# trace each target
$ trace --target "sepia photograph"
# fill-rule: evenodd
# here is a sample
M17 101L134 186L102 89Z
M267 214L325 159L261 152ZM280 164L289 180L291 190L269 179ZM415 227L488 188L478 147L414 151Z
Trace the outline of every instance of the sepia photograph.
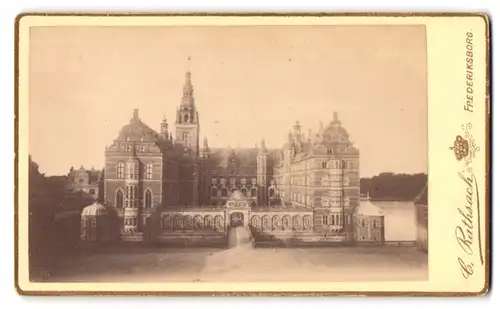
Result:
M27 281L38 284L151 283L221 284L282 283L416 282L421 285L429 281L430 248L429 225L429 192L433 192L429 178L429 82L429 33L425 23L272 24L141 24L76 24L46 25L42 23L27 29L26 64L26 137L27 185ZM452 134L443 146L449 162L470 155L468 146ZM458 236L457 229L442 233Z

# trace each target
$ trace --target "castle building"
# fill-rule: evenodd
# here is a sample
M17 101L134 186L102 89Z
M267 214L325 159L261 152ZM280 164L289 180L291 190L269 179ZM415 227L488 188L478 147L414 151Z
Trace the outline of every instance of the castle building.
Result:
M258 212L291 211L285 223L277 225L294 227L293 212L299 212L313 232L336 235L343 234L347 240L353 228L353 212L359 204L359 150L353 145L336 112L326 126L321 125L318 131L314 133L310 130L306 137L299 122L295 123L282 147L277 149L269 149L263 140L253 148L210 148L206 136L200 146L200 120L195 101L194 90L190 71L185 77L181 101L176 111L176 117L172 132L166 119L160 121L160 132L156 131L142 121L138 109L134 110L129 123L122 127L112 144L106 147L103 186L103 203L108 207L112 207L123 220L122 231L124 235L139 235L144 232L149 217L158 212L182 213L181 209L197 209L202 212L225 207L229 198L240 195L251 208L250 214L259 220ZM253 222L248 218L244 218L244 222ZM259 221L258 226L266 225Z
M95 199L97 199L100 193L99 192L100 185L103 180L103 171L97 170L93 168L87 171L82 165L79 169L75 169L71 167L67 177L67 182L65 188L65 192L68 197L76 193L80 192L86 194Z

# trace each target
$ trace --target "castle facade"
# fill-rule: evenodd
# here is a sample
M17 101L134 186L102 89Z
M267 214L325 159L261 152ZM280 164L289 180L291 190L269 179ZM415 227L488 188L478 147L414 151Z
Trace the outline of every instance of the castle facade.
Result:
M222 214L229 201L234 201L234 197L243 198L242 206L245 210L239 218L254 228L263 229L267 224L272 231L275 227L281 230L300 225L304 231L306 223L308 232L324 235L344 235L349 240L354 232L352 215L360 203L359 192L360 181L359 166L359 150L353 145L348 133L335 112L327 125L321 125L318 131L305 134L299 121L292 126L282 147L277 149L267 148L264 139L253 148L224 149L210 148L206 136L200 144L200 119L195 101L194 89L189 71L185 76L181 102L177 108L174 126L170 127L165 118L160 123L160 130L156 131L141 120L138 109L134 110L129 123L122 127L113 143L105 148L105 164L102 176L102 203L107 207L112 207L123 220L122 235L134 235L143 233L150 217L155 213L160 213L159 229L195 229L195 213L215 213L209 224L215 229L215 217L221 216L220 225L231 225L231 218ZM265 225L263 213L274 213ZM192 213L190 218L184 218L187 213ZM166 223L167 217L173 220Z

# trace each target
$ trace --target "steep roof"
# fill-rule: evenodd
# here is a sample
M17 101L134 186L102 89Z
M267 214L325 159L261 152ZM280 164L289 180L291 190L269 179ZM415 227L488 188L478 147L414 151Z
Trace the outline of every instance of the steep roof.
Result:
M108 211L106 207L101 204L97 202L94 202L94 203L90 205L85 207L82 211L81 216L84 217L98 216L107 215L108 213Z
M82 166L78 169L71 169L68 175L68 183L74 183L77 176L83 174L81 173L85 173L88 175L89 183L90 184L97 184L101 178L102 176L100 175L104 172L102 170L98 170L91 168L93 169L87 170Z
M119 133L118 138L117 136L116 141L149 141L153 142L157 140L159 136L159 134L140 119L138 113L137 108L134 112L133 116L130 120L129 124L123 126Z
M369 201L370 200L365 200L360 202L360 204L356 210L356 214L362 216L383 216L384 214L382 209Z

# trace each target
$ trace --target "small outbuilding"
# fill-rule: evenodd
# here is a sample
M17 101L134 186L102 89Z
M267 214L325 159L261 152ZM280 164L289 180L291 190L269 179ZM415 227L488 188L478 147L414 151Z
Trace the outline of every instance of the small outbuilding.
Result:
M81 240L85 241L96 242L104 242L109 241L113 239L114 231L114 224L112 224L112 212L108 208L96 201L92 204L86 207L82 210L81 217L81 223L80 236Z
M384 244L384 213L382 209L371 202L368 195L365 199L361 200L358 208L356 209L353 217L354 221L354 238L356 242L361 243Z

